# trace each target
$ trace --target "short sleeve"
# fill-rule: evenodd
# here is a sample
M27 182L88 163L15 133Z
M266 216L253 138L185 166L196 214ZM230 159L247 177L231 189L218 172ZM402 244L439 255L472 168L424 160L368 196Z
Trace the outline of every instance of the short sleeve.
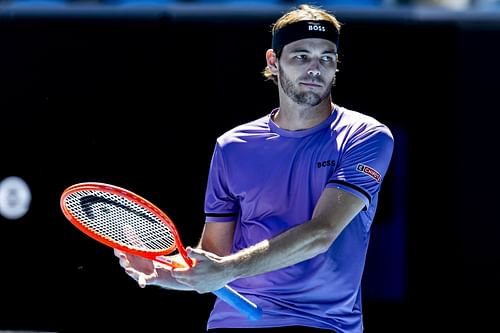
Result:
M206 191L204 207L206 218L206 222L227 222L236 220L239 210L238 202L231 192L227 180L227 175L220 143L217 143L214 149L210 165Z
M348 140L342 157L337 169L328 180L327 187L337 187L349 192L357 196L365 202L365 210L370 204L374 195L380 190L380 186L389 166L391 160L394 144L394 138L389 128L384 125L379 125L366 130L360 130Z

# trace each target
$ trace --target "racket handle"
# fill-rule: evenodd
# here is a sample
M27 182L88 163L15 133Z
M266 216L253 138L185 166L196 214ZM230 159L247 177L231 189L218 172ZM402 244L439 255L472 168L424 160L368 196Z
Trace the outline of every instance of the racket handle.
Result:
M242 295L235 290L228 286L226 286L213 292L217 296L230 305L247 315L249 319L256 320L260 319L262 315L262 309Z

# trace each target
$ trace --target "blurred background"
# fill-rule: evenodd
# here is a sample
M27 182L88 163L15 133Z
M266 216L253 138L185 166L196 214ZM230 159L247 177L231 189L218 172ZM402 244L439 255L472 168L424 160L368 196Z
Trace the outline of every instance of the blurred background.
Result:
M270 26L283 12L301 2L273 0L101 0L0 0L0 248L3 261L0 278L0 331L77 332L108 331L167 332L185 330L203 333L214 295L139 288L121 269L111 250L91 240L66 221L59 208L59 197L66 187L82 181L107 182L130 189L155 203L177 223L185 245L196 245L203 226L203 198L211 154L216 137L233 126L266 114L277 105L277 87L260 76L271 41ZM455 331L492 332L499 296L500 241L495 192L499 185L496 171L498 100L500 89L500 2L493 0L332 0L312 2L332 11L343 23L340 47L340 70L333 93L335 103L375 116L391 128L395 136L394 157L381 192L380 207L374 224L363 284L366 332Z

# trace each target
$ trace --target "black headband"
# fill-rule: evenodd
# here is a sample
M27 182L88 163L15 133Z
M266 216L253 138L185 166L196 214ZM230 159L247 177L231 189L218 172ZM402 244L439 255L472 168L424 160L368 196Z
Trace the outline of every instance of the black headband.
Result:
M339 40L339 32L332 22L324 20L313 21L298 21L287 25L277 30L273 33L272 44L272 48L279 57L284 46L290 43L301 39L310 38L319 38L328 40L334 43L337 47L338 52Z

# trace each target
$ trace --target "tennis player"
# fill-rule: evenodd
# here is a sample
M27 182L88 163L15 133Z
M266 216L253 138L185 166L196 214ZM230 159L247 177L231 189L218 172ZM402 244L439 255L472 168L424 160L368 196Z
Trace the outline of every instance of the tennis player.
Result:
M216 140L206 189L205 208L206 218L199 245L188 249L190 256L198 262L193 268L170 271L159 267L150 261L117 253L121 264L130 276L145 285L154 285L176 290L194 290L200 293L212 292L227 284L263 309L262 320L252 320L218 298L208 319L207 329L210 333L225 332L321 332L358 333L363 331L361 283L370 236L370 229L377 209L378 195L392 156L394 140L389 128L372 117L333 103L331 91L337 72L340 24L334 15L319 7L301 5L287 12L274 23L272 31L272 48L265 53L267 63L263 75L277 84L280 106L260 118L227 131Z

